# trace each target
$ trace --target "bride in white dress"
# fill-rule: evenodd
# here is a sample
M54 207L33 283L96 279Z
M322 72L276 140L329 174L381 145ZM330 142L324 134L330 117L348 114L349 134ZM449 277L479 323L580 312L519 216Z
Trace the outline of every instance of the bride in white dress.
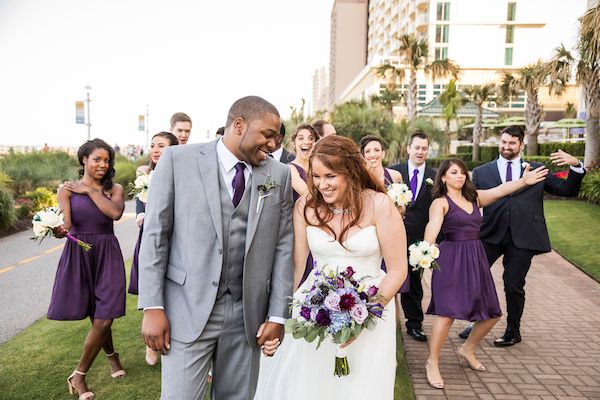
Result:
M394 302L389 302L398 291L407 274L406 237L401 215L386 194L380 182L369 173L357 147L352 140L339 136L329 136L316 143L311 156L308 180L309 193L297 201L293 215L295 237L294 250L295 284L297 288L303 274L309 249L318 265L345 268L350 265L356 272L356 277L368 276L367 287L371 284L378 286L385 309L382 319L378 319L374 330L363 330L356 339L351 339L345 344L350 371L349 376L339 377L333 375L337 347L328 336L316 351L316 341L309 343L302 339L295 340L290 333L286 336L272 358L262 357L255 400L278 399L393 399L396 367L396 327ZM303 290L311 287L315 277L311 274L295 293L295 298L303 300ZM381 269L382 255L386 260L388 275ZM292 318L298 316L299 310L293 309ZM272 343L265 343L266 348L273 349Z

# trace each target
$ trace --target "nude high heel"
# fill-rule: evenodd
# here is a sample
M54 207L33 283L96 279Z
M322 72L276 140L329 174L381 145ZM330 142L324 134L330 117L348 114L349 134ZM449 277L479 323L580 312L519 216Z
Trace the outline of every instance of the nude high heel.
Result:
M86 373L78 371L79 370L74 370L74 372L67 378L67 382L69 390L69 394L74 395L79 395L78 399L81 400L94 400L95 396L93 392L88 391L80 394L79 392L72 383L71 380L77 374L85 377Z
M471 364L471 363L468 359L462 346L460 346L457 350L457 355L459 359L459 362L461 366L463 365L463 361L465 361L468 366L473 370L483 372L487 371L486 367L482 364L479 362L475 365Z
M443 380L435 381L433 381L430 377L430 375L429 370L430 372L431 363L427 359L426 366L426 374L427 380L430 386L437 389L442 389L444 388L444 384Z
M114 378L118 378L123 377L126 375L126 371L124 369L120 369L116 371L112 373L111 372L111 377ZM116 352L114 352L110 354L107 354L107 358L114 357L114 356L118 357L119 354Z

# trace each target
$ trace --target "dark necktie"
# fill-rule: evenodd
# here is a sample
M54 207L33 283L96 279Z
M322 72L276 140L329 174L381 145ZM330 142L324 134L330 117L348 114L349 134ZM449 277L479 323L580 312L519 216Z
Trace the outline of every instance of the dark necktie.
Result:
M413 176L410 181L410 189L412 193L412 202L414 202L416 197L417 192L418 174L419 173L418 169L415 169L413 173Z
M512 161L508 161L507 164L506 173L506 177L505 181L508 182L512 181Z
M232 184L234 192L233 197L233 201L234 207L237 207L243 195L245 188L245 181L244 170L246 166L243 162L239 162L235 165L236 173L233 179Z

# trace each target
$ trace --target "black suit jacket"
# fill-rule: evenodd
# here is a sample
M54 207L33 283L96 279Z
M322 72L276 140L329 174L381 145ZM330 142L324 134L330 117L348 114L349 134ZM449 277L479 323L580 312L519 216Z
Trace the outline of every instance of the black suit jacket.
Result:
M552 174L548 174L545 180L535 185L527 187L509 196L503 198L484 208L481 229L481 240L493 244L499 244L504 237L508 228L510 229L512 240L516 247L530 250L540 253L549 252L551 248L543 208L543 195L545 191L557 196L574 197L578 194L584 174L579 174L570 170L566 180L558 178ZM489 189L502 184L496 160L495 160L473 169L472 180L478 189ZM531 163L531 168L534 169L542 165L538 163Z
M279 161L282 163L287 164L294 160L295 159L295 155L294 154L287 151L288 150L283 149L283 151L281 157Z
M423 240L425 228L429 220L429 209L433 200L431 192L432 187L427 184L425 180L429 178L433 180L437 171L425 166L424 178L416 199L407 208L404 222L407 235L407 244L410 245L417 241ZM400 163L389 168L400 171L404 183L409 185L410 179L408 175L408 162Z

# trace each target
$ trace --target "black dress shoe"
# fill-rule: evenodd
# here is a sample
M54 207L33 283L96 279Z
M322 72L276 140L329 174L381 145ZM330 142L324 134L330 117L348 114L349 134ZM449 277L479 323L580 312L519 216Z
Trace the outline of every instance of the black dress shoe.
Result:
M421 329L414 328L406 330L409 336L410 336L417 341L423 342L427 342L427 337Z
M498 347L507 347L512 346L522 341L521 340L520 334L519 336L509 336L505 334L501 337L497 339L494 341L494 345Z
M469 324L468 326L461 331L458 335L459 337L463 339L467 339L470 334L473 327L473 324Z

